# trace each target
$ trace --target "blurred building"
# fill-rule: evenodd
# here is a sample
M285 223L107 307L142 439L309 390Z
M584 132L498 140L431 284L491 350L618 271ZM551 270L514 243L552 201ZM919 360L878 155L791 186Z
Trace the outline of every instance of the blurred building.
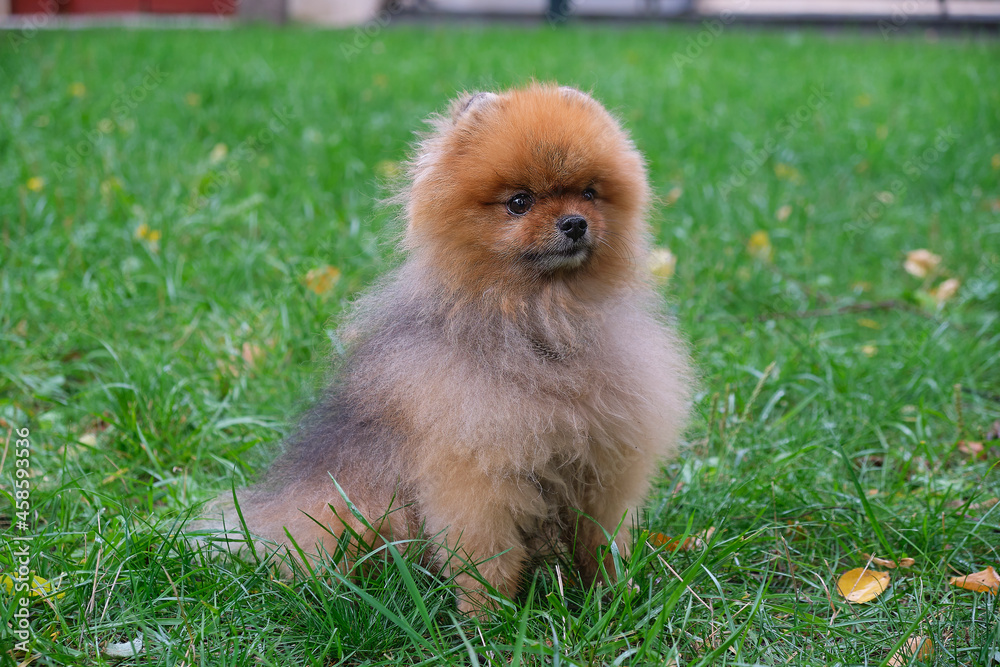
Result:
M753 21L812 21L875 22L881 20L902 21L915 24L953 22L1000 23L1000 0L0 0L0 14L30 15L129 14L204 14L280 22L287 19L330 26L352 26L375 22L381 25L399 15L434 17L544 17L559 20L564 17L640 19L675 18L694 19L725 14Z

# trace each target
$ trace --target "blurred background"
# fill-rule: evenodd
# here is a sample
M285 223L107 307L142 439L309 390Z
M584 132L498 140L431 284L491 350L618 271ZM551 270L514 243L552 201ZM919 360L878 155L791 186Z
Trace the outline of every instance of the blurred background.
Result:
M553 20L562 20L569 16L606 19L662 19L689 20L730 13L742 20L766 21L876 22L881 20L939 24L992 23L1000 19L1000 2L995 0L203 0L3 0L0 4L0 16L7 14L17 16L40 14L79 16L150 13L157 14L193 14L226 16L275 21L292 20L332 26L349 26L397 15L433 17L547 17Z

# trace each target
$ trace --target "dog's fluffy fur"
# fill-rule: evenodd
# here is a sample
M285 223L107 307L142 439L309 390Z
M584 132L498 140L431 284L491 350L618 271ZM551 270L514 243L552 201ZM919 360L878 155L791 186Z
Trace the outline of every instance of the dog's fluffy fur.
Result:
M586 581L600 575L600 555L612 534L624 551L629 514L641 502L659 462L673 454L689 408L690 372L684 349L658 314L660 303L646 276L648 184L642 158L615 119L592 97L575 89L535 84L522 89L462 96L432 122L432 131L418 144L402 198L406 211L405 264L360 302L344 332L351 351L326 397L305 419L284 452L258 485L237 493L249 531L279 545L287 544L286 530L305 552L333 551L346 524L372 544L384 539L430 538L464 561L440 563L456 572L462 610L474 612L491 603L479 581L462 568L476 562L480 576L506 597L516 594L525 564L542 541L554 535L570 548ZM227 529L240 526L231 501L218 506ZM350 511L333 478L367 521L362 523Z

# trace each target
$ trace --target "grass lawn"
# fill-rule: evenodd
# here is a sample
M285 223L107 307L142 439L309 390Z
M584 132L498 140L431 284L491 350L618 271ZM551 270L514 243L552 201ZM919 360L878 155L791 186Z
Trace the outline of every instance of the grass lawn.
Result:
M752 30L683 28L391 27L365 41L351 31L276 30L0 33L0 516L4 523L0 570L15 575L23 544L54 594L29 599L31 664L295 665L302 664L886 664L912 636L933 641L932 665L1000 664L999 598L951 586L948 578L1000 566L1000 442L987 440L1000 403L1000 43L975 38ZM653 186L663 200L651 219L657 243L677 255L677 272L663 288L703 376L686 453L662 470L631 560L619 564L634 585L596 592L573 587L571 571L551 564L528 576L523 596L487 624L457 617L448 583L402 560L347 580L323 575L284 583L255 561L208 562L176 536L180 525L202 502L256 476L323 381L339 316L357 294L394 263L394 212L377 205L422 120L458 91L518 84L532 77L584 87L618 112L648 158ZM892 571L890 587L872 602L851 605L835 592L838 575L868 562L866 554L915 563ZM17 429L29 430L31 487L26 533L16 527ZM9 577L0 589L0 665L22 662ZM941 262L923 279L903 270L907 252L923 247L940 256ZM145 650L122 663L107 655L140 632ZM674 552L656 543L710 531L711 537ZM936 288L953 277L961 287L948 299Z

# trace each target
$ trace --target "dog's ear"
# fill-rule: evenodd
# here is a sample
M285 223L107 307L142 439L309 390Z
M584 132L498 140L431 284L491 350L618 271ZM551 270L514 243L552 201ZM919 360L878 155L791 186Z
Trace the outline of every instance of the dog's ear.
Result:
M465 93L454 100L451 105L449 110L449 114L453 123L457 122L462 117L477 110L485 108L499 100L499 96L493 93L487 92L476 92L474 93Z
M573 87L567 86L560 86L559 90L563 96L571 99L575 99L592 103L595 101L592 96L585 92Z

